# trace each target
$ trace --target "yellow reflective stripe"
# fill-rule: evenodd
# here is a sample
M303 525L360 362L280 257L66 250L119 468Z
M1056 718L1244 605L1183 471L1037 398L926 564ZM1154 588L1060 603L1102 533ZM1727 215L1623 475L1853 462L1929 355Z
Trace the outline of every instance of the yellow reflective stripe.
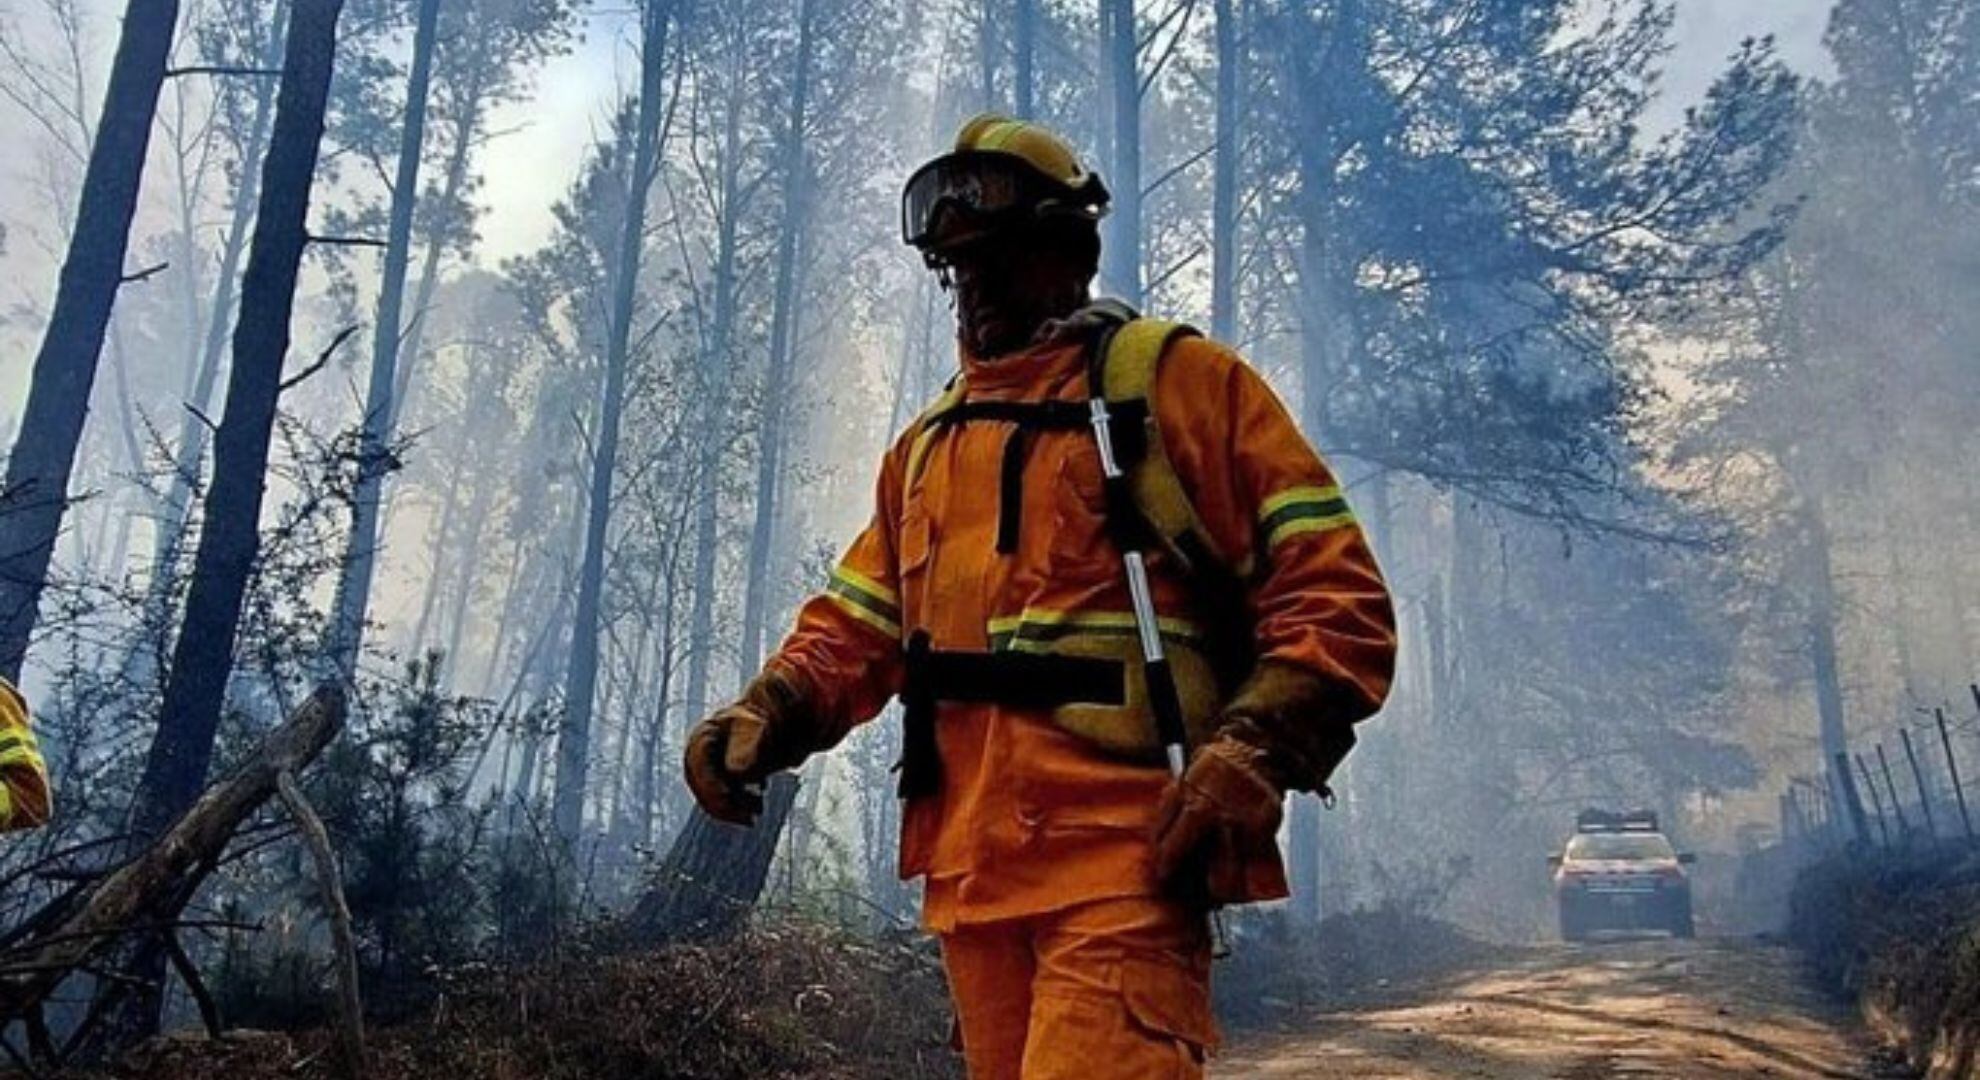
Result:
M898 593L882 584L841 564L832 572L835 578L852 586L897 612L899 602Z
M898 638L901 632L899 605L893 591L866 577L842 566L834 570L824 594L847 614L891 637Z
M0 781L0 830L9 827L13 824L13 798L10 786L3 781Z
M1338 485L1292 487L1275 494L1262 502L1259 510L1259 528L1264 535L1266 548L1274 547L1292 536L1335 529L1354 524L1355 520Z
M35 749L23 747L0 752L0 769L25 764L39 773L46 774L45 760Z
M1043 609L1027 609L1022 615L1000 617L989 620L987 627L993 650L1007 649L1021 651L1040 648L1061 637L1083 635L1133 636L1139 633L1133 612L1072 612ZM1200 641L1202 635L1200 627L1188 620L1158 616L1157 625L1164 637L1190 642Z
M1288 505L1301 502L1326 502L1342 499L1342 491L1337 485L1297 486L1285 489L1263 500L1260 505L1258 515L1261 521L1269 518Z
M899 623L869 611L855 602L835 593L827 592L826 598L851 617L867 625L891 638L900 638L901 630Z
M1275 547L1280 543L1294 536L1306 533L1330 531L1355 524L1355 520L1352 514L1345 512L1331 516L1297 519L1283 523L1269 533L1266 541L1268 547Z
M30 729L20 728L0 734L0 768L25 764L42 774L46 774L45 762L39 751L36 739Z

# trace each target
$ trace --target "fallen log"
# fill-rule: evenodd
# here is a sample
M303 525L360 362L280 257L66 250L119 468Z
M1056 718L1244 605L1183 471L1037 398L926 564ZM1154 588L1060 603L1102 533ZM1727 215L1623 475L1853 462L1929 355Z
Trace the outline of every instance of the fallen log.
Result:
M298 772L321 753L343 725L345 698L340 688L327 685L318 688L284 724L272 731L232 776L211 786L157 841L93 886L70 907L71 914L42 933L17 942L0 957L0 1025L28 1017L74 971L131 932L173 922L205 873L218 862L231 838L251 814L277 793L281 775Z

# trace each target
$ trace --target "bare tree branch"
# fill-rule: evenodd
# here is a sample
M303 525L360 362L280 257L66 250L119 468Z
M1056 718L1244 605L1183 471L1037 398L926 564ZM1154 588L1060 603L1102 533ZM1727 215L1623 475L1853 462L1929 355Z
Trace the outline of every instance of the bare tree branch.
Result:
M347 237L310 234L306 239L307 243L316 245L365 247L384 248L388 246L386 241L367 237Z
M126 274L119 279L119 284L132 284L144 282L170 267L170 262L161 262L152 266Z
M359 325L353 324L340 331L320 354L317 359L301 371L279 384L278 394L287 392L324 368L341 345L359 329Z
M166 79L196 75L223 76L268 77L279 77L282 73L281 69L256 68L219 65L197 65L184 67L168 68L164 74Z

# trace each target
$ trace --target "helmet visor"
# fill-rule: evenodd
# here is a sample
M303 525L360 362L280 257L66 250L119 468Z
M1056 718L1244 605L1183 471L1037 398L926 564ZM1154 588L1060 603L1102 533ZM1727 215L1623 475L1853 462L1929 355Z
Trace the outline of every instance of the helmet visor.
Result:
M1055 188L1026 163L1010 155L991 152L960 152L939 157L920 168L909 178L902 194L902 242L919 247L929 246L939 213L945 208L976 218L992 217L1016 209L1032 207L1055 194Z

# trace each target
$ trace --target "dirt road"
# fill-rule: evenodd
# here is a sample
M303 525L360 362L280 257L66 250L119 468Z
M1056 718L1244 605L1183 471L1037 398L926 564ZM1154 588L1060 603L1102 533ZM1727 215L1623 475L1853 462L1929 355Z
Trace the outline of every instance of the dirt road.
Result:
M1835 1004L1808 990L1787 950L1749 940L1660 940L1545 947L1516 953L1500 964L1430 985L1399 990L1382 1001L1315 1017L1288 1034L1236 1040L1211 1073L1218 1080L1289 1078L1552 1080L1598 1080L1611 1077L1676 1077L1700 1080L1740 1077L1884 1077L1900 1075L1874 1065L1857 1028Z

